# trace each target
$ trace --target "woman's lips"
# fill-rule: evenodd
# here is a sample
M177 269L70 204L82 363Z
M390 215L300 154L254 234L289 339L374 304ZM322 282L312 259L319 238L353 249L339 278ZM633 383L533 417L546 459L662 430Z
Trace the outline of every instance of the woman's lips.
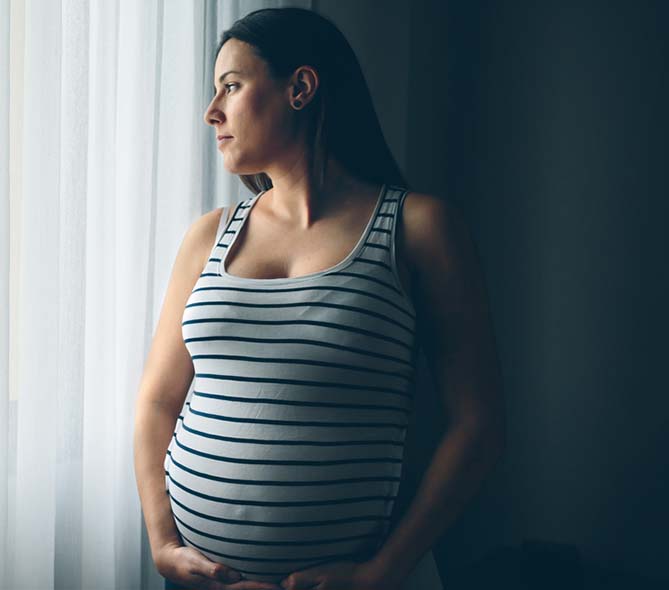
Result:
M232 139L234 137L230 136L217 136L217 139L219 143L221 143Z

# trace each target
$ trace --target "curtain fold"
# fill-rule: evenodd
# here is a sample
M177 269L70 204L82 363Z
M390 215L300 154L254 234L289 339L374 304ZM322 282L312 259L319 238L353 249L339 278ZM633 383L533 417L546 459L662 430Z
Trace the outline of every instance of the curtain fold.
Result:
M48 0L0 0L0 68L6 81L0 94L0 229L0 310L3 328L0 335L0 503L0 587L14 590L59 588L132 589L162 588L162 580L153 567L135 482L132 443L135 397L176 252L188 226L195 218L217 206L231 205L250 194L240 181L224 169L212 134L202 118L209 99L215 44L221 30L255 8L289 5L311 7L311 2L200 2Z

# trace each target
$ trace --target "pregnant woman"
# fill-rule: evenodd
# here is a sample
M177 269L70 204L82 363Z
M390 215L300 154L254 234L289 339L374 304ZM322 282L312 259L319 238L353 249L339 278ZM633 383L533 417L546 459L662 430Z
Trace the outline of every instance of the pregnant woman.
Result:
M168 589L440 590L442 586L429 550L499 457L503 436L499 372L483 282L472 241L457 208L441 198L409 191L384 140L359 63L342 34L330 21L307 9L283 8L253 11L222 34L214 65L214 95L204 119L214 128L227 170L238 175L254 195L231 208L215 209L196 220L188 230L178 252L138 394L135 429L136 479L154 562ZM417 348L424 349L448 412L449 427L412 503L400 520L396 500L403 472L407 428L413 405Z

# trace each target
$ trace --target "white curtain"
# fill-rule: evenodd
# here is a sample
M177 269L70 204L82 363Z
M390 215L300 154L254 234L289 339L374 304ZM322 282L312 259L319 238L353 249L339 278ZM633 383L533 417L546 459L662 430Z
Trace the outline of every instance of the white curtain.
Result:
M0 587L8 589L150 589L163 587L150 558L134 476L132 436L136 392L176 252L188 225L207 210L234 203L250 194L237 178L224 170L213 132L201 118L211 97L213 54L220 31L255 8L289 5L311 7L311 2L75 0L0 0L0 68L3 82L0 94L0 318Z

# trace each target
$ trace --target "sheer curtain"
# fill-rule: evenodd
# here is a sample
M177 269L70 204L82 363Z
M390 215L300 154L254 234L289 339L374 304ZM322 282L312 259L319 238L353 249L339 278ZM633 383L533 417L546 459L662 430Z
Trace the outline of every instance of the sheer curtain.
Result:
M236 177L224 171L212 130L201 119L210 98L212 55L219 32L244 14L259 7L287 5L279 2L202 2L47 0L0 0L0 64L5 81L0 96L0 185L2 190L0 256L0 375L0 587L15 589L85 588L116 589L161 588L161 581L151 564L134 477L132 445L134 402L143 366L177 248L190 221L214 207L235 202L249 193ZM310 8L311 2L288 3Z
M177 249L190 222L208 210L237 202L250 194L237 178L225 172L212 131L201 119L210 97L213 54L219 32L244 14L261 7L294 6L316 9L313 1L204 0L200 2L52 0L0 0L0 69L3 73L0 101L0 377L0 589L162 589L162 581L152 564L134 478L132 436L136 392ZM440 590L441 584L431 551L427 552L407 587L411 590ZM402 153L404 145L402 119L394 130ZM318 2L334 13L338 2ZM408 449L409 462L421 451ZM401 114L404 103L395 105Z

